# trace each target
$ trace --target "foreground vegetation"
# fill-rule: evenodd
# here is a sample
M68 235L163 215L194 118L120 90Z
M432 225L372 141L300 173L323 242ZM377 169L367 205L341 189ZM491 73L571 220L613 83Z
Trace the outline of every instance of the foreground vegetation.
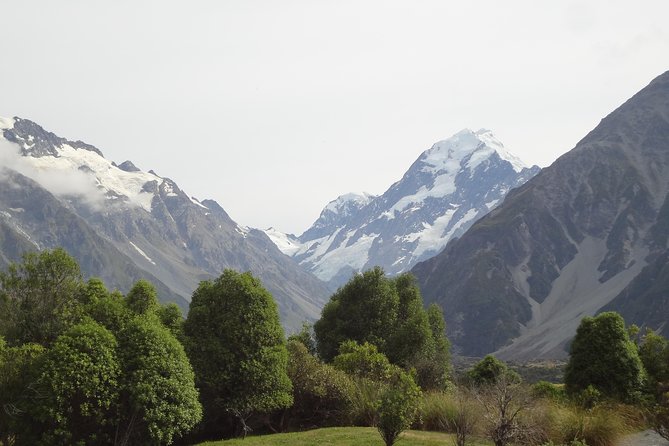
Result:
M159 305L153 285L140 279L127 295L107 290L99 279L82 280L77 263L60 249L29 255L0 275L0 445L143 445L192 444L207 440L248 436L247 444L381 444L427 444L448 441L460 446L484 439L495 446L526 445L612 446L622 436L649 426L669 438L669 342L649 330L642 334L614 312L584 318L572 343L563 384L524 382L520 375L492 356L486 356L460 375L452 372L443 315L436 305L426 309L411 275L388 278L379 267L356 276L333 295L315 326L305 325L302 331L285 339L273 298L251 274L226 270L214 281L203 281L193 295L190 312L185 321L176 305Z

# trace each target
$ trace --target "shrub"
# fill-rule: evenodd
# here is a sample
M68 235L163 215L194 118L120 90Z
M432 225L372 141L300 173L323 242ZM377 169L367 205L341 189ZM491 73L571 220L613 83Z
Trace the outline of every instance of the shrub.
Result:
M480 361L473 366L466 374L466 378L469 383L474 386L492 385L502 378L508 383L521 381L520 376L514 371L509 369L507 365L503 362L491 355L487 355Z
M334 367L352 376L370 379L376 381L384 381L389 379L395 367L391 365L386 356L378 351L376 346L366 342L361 345L354 341L349 340L342 343L339 349L339 354L334 359L333 363Z
M288 375L293 385L293 406L286 411L288 423L293 427L303 428L307 427L340 425L347 424L352 403L353 394L355 390L354 384L351 378L343 372L321 362L308 351L307 347L297 340L289 340L287 346L289 354L288 367Z
M532 386L531 389L532 396L535 398L542 398L551 400L556 401L563 401L566 396L563 386L555 384L545 381L539 381Z
M402 371L398 371L394 375L390 385L385 388L381 395L378 412L378 429L380 434L384 441L386 446L391 446L397 441L398 437L402 432L410 427L414 420L418 411L421 393L420 389L412 376Z

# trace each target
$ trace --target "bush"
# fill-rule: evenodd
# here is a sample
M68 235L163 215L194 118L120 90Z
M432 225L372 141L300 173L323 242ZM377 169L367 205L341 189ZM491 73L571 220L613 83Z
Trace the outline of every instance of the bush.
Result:
M293 406L286 411L289 427L304 428L343 425L348 423L352 400L355 389L352 379L343 372L321 362L308 351L307 347L297 340L289 340L287 346L289 354L288 367L288 375L293 385Z
M520 376L514 371L509 369L507 365L503 362L491 355L487 355L480 361L473 366L466 374L466 378L469 383L474 386L494 385L498 380L502 379L506 382L510 383L515 382L520 382L521 380Z
M539 381L532 386L531 389L532 396L535 398L539 398L548 399L556 402L563 401L566 397L564 386L555 384L545 381Z
M388 380L391 376L395 367L391 365L386 356L378 351L376 346L366 342L361 345L354 341L349 340L342 343L339 349L339 354L334 359L333 363L334 367L352 376L370 379L376 381L383 381Z
M410 427L414 420L418 411L421 393L420 389L412 376L399 370L393 377L392 382L383 391L379 402L378 419L378 429L380 434L384 441L386 446L391 446L397 441L398 437L402 432Z

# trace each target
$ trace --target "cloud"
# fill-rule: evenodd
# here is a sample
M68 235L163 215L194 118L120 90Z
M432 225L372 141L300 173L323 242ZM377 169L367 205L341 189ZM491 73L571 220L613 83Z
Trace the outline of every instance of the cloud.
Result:
M32 179L54 195L63 198L75 197L83 201L83 203L96 210L100 209L105 199L104 193L98 188L94 177L81 171L56 165L50 166L40 166L35 164L34 159L21 155L19 146L0 137L0 180L6 181L8 170L12 170Z

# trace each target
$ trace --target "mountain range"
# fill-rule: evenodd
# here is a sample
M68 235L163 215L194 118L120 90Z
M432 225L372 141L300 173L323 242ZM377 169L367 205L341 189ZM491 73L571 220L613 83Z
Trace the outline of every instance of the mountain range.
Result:
M154 282L162 300L176 302L185 310L198 281L218 276L225 267L255 273L277 300L284 326L291 332L304 321L317 319L328 295L355 273L380 264L390 275L410 271L416 276L426 304L437 303L443 308L449 337L457 354L477 357L491 352L502 358L520 360L566 357L570 342L582 317L608 310L619 311L628 322L669 334L669 72L662 74L608 116L569 151L547 168L527 167L501 144L489 130L464 130L424 151L400 179L380 195L346 194L329 203L312 226L299 237L270 229L262 231L237 225L217 202L189 197L172 179L139 169L129 161L116 165L91 144L62 138L23 118L0 119L0 268L20 259L22 252L62 246L78 260L85 275L101 277L109 287L125 291L140 277Z
M669 293L669 75L668 71L657 78L604 119L572 149L525 184L510 192L502 204L478 221L460 238L449 243L439 255L416 265L413 269L427 303L436 302L444 308L450 338L461 354L479 355L494 352L502 358L527 359L564 357L581 318L606 310L618 310L627 322L649 327L668 335Z
M327 205L313 225L298 237L271 229L265 231L281 250L335 289L344 283L355 273L381 265L387 273L392 275L407 271L415 264L437 254L450 240L463 234L473 223L500 203L508 191L524 183L539 172L539 166L529 167L506 149L490 130L483 129L476 131L465 129L445 140L438 142L420 155L400 180L392 185L380 196L350 193L339 197Z
M262 231L240 226L232 220L220 205L212 200L199 201L182 191L175 182L152 171L144 172L128 160L118 165L106 159L98 148L80 141L70 141L45 130L33 121L17 118L0 118L0 153L2 168L0 172L0 265L19 260L22 252L62 246L77 259L85 275L101 277L109 287L127 291L138 278L146 278L155 284L162 300L177 302L185 311L192 293L200 281L216 277L226 268L253 272L277 300L284 327L290 330L298 328L303 321L317 319L329 293L323 283L282 254Z

